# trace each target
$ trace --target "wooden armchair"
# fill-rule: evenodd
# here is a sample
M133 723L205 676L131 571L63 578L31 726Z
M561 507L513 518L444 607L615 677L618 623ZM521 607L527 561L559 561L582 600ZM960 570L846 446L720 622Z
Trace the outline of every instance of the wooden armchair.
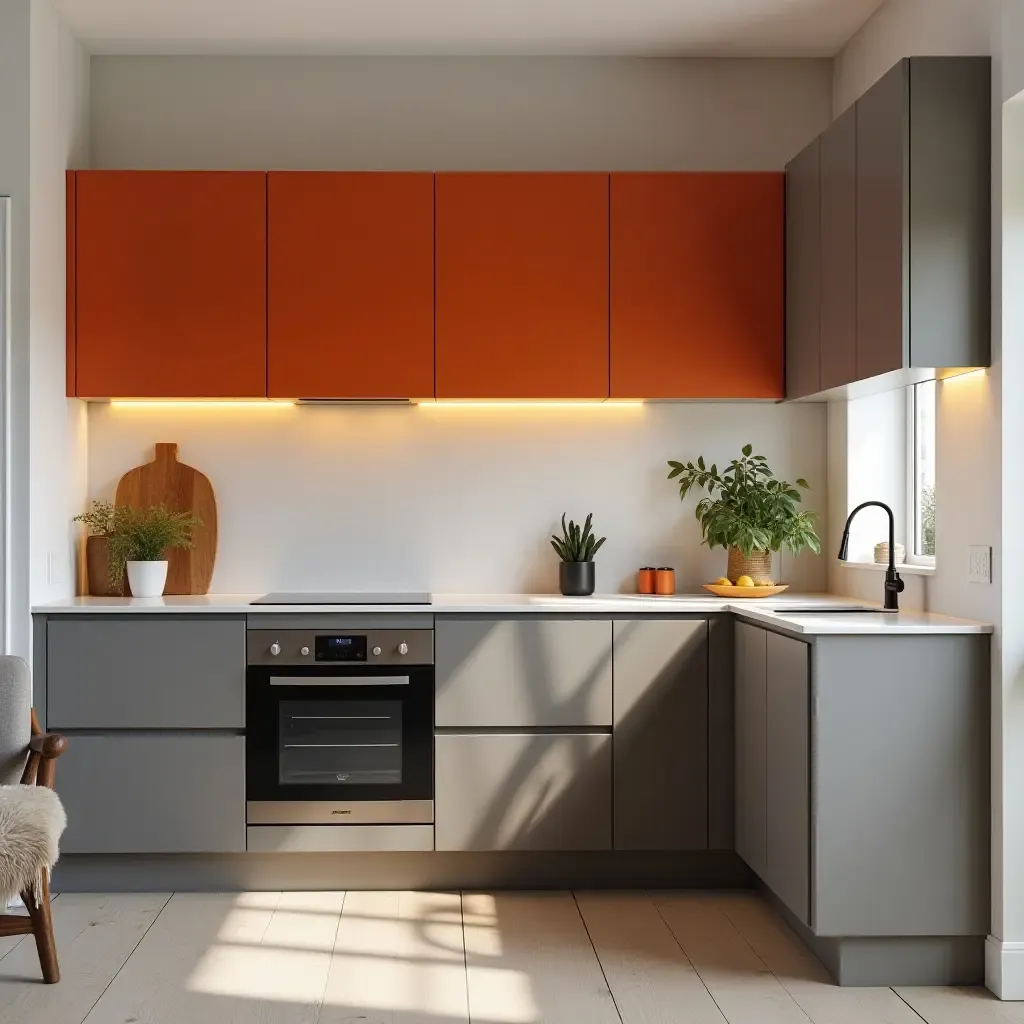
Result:
M34 709L30 709L28 717L30 730L26 747L23 739L17 735L25 720L16 712L22 712L31 692L27 666L19 659L0 656L0 718L6 717L5 729L0 729L0 743L21 740L11 755L3 759L0 766L8 769L8 778L0 778L0 782L19 780L9 778L12 762L25 760L19 781L23 785L53 788L56 759L67 749L68 741L62 735L44 733L40 730ZM20 893L30 916L0 914L0 936L33 934L38 952L43 979L48 984L59 982L59 970L52 925L48 873L44 868L37 884L28 886ZM13 720L12 711L21 722Z

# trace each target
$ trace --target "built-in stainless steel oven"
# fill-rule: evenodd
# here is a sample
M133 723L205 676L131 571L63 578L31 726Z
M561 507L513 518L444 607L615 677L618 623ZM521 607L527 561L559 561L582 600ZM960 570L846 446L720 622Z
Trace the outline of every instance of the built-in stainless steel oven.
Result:
M247 633L246 740L247 821L249 826L426 825L433 823L433 718L434 700L433 631L429 629L389 630L254 630ZM334 838L334 848L357 848Z

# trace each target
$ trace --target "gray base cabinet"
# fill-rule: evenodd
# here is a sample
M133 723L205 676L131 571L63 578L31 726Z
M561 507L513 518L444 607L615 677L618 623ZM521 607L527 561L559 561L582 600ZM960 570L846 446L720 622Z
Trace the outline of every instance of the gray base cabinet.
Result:
M607 850L611 848L611 736L607 734L489 733L458 735L446 734L435 736L435 848L440 851L554 850Z
M736 823L737 851L783 903L802 923L810 923L810 835L809 750L809 648L806 644L741 622L737 627L736 668Z
M821 636L812 645L740 622L736 628L736 829L737 850L796 921L823 939L984 936L989 926L989 638L985 636Z
M766 855L764 881L803 923L810 923L810 786L809 773L810 753L809 708L810 699L809 644L769 632L766 647L765 785L766 795Z
M708 845L708 621L634 620L614 622L614 765L613 774L614 848L618 850L705 850Z
M989 928L990 819L989 771L989 638L978 636L932 636L924 637L827 637L815 645L813 711L814 932L824 936L987 935Z
M51 619L46 622L47 727L51 729L241 729L244 725L245 659L245 620L116 616L100 620L87 618Z
M56 787L67 812L68 825L61 842L62 853L186 853L241 852L246 849L244 754L244 737L213 734L111 734L71 736L67 762L58 766Z
M476 729L489 727L510 728L612 726L612 621L605 620L514 618L495 619L476 616L471 618L437 617L435 628L436 672L436 725L440 728Z
M767 813L767 797L765 776L766 758L766 686L767 631L745 623L736 623L735 632L735 837L737 852L762 879L766 873Z

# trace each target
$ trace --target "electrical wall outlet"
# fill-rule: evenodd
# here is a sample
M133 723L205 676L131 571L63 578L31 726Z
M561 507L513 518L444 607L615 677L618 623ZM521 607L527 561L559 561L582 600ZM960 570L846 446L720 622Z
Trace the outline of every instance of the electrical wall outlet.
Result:
M969 583L992 584L992 548L988 546L972 545L969 549Z

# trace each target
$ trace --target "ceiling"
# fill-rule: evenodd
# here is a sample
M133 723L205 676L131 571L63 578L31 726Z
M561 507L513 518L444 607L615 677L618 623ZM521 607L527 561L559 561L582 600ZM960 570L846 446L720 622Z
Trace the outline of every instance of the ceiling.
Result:
M833 56L880 5L883 0L55 0L55 4L75 33L93 53L229 53L662 55L709 56Z

